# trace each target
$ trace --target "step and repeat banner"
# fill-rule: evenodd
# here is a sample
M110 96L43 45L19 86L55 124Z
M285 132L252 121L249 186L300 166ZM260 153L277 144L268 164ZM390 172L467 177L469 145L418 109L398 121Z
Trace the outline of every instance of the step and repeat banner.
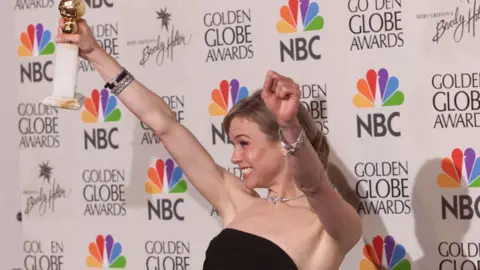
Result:
M342 194L361 213L364 231L362 238L346 257L341 269L450 270L480 269L480 237L475 229L480 227L480 161L475 152L480 150L477 129L480 125L480 81L477 24L480 18L480 3L470 0L352 0L336 1L314 0L177 1L171 0L85 0L87 21L99 43L140 81L163 98L176 114L177 120L191 130L219 164L240 177L241 171L230 163L232 147L222 127L223 116L240 98L260 88L268 70L272 69L294 79L302 86L302 101L332 145L328 174ZM18 95L16 118L18 122L19 179L21 183L23 220L22 269L156 269L168 270L201 269L209 241L223 229L218 214L191 184L155 135L103 87L104 82L88 61L80 60L77 91L87 96L85 105L79 112L44 107L38 102L52 93L56 30L59 17L58 0L15 1L14 5L14 33L16 60L13 66Z
M0 76L3 88L2 97L0 101L0 121L2 125L2 130L0 144L0 170L2 173L2 179L0 193L0 255L1 269L10 270L20 270L23 255L21 251L22 249L22 238L21 214L19 214L21 207L21 186L18 180L18 147L17 143L18 137L16 118L11 116L16 113L17 103L17 97L16 84L12 78L17 71L11 67L15 65L17 56L14 52L19 43L9 39L9 41L0 44L0 53L2 61ZM14 19L14 14L11 8L11 1L0 1L0 25L11 25ZM14 32L13 27L2 27L0 31L2 36L7 37L12 37Z

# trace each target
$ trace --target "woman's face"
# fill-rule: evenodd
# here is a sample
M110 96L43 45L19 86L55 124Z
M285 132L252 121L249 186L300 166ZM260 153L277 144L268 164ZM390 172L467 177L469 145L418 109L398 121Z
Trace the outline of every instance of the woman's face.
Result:
M280 174L285 167L286 158L280 143L270 140L260 129L256 123L244 118L235 117L231 122L229 133L230 138L234 146L234 150L232 155L231 162L241 167L244 182L247 188L251 189L256 188L268 188L273 180Z

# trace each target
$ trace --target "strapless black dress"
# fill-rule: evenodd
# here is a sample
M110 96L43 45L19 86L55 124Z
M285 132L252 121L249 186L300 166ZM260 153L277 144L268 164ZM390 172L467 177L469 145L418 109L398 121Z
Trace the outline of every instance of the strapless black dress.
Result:
M203 270L266 270L270 269L281 270L298 270L297 266L288 254L276 244L269 240L256 235L244 232L236 229L226 228L219 233L216 237L212 239L206 252L206 258L203 266Z

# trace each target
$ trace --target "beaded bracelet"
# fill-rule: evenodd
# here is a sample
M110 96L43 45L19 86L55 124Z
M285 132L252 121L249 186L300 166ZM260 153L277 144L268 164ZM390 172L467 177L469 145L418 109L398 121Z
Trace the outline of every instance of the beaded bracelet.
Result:
M297 139L293 144L287 144L285 141L281 128L279 128L279 135L280 141L287 154L292 154L296 151L300 149L304 144L306 135L304 129L302 128L298 138Z

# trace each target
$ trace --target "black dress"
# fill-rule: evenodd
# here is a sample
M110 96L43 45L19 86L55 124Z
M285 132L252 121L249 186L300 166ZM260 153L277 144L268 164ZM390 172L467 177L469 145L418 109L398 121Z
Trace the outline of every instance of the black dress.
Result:
M270 269L281 270L298 270L297 266L288 254L276 244L269 240L256 235L244 232L236 229L226 228L219 233L211 242L206 252L206 258L203 266L203 270L266 270Z

